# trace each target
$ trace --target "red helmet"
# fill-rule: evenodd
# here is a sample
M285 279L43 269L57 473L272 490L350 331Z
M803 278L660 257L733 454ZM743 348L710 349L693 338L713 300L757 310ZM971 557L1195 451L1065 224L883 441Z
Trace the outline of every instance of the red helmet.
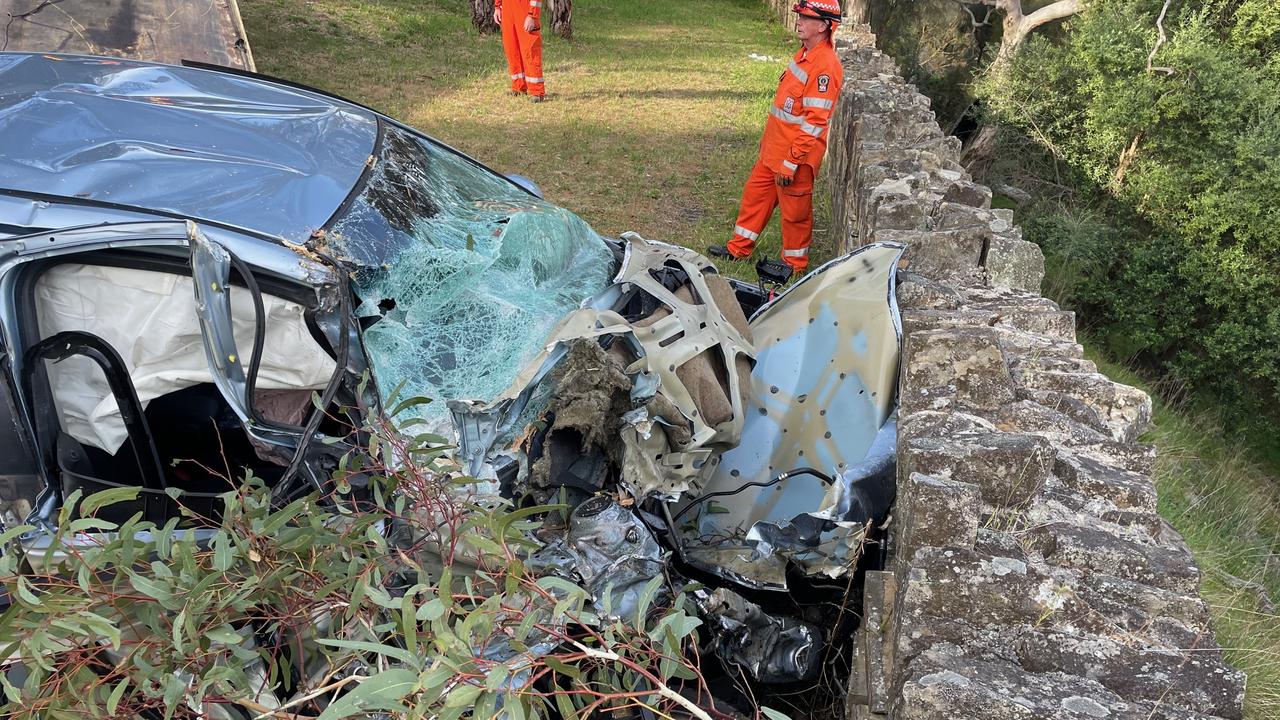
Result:
M825 20L834 23L839 23L842 19L841 9L838 0L798 0L792 9L798 14Z

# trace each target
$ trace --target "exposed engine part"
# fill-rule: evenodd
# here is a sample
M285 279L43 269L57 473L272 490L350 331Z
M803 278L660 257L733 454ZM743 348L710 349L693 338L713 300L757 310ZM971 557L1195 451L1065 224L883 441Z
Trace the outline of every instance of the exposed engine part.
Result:
M549 543L531 556L529 566L536 571L555 573L572 580L579 579L594 598L598 609L614 617L632 617L636 611L643 588L654 578L662 574L665 564L662 551L652 533L631 510L623 507L608 496L595 496L578 505L571 513L565 535Z
M755 268L759 281L760 290L771 300L792 278L793 268L787 263L768 257L763 257L756 263Z
M700 609L706 615L715 635L715 653L726 662L740 667L761 683L781 683L804 681L817 673L822 633L814 626L794 618L770 615L754 603L727 589L719 588L711 592L698 591L696 595Z
M511 444L522 439L524 427L544 414L537 404L568 393L561 368L577 344L593 343L608 359L607 375L624 377L627 406L620 408L612 395L590 422L579 412L572 421L556 420L561 425L571 425L585 438L618 426L620 416L643 407L647 413L643 422L631 415L611 437L612 455L621 447L620 483L637 497L659 496L671 500L688 491L697 491L715 471L722 453L738 444L746 416L747 388L754 356L750 328L731 284L704 258L693 251L627 234L623 265L612 285L566 317L552 334L543 353L530 363L498 400L487 405L451 399L448 404L459 432L460 456L471 475L480 475L490 455L512 451Z

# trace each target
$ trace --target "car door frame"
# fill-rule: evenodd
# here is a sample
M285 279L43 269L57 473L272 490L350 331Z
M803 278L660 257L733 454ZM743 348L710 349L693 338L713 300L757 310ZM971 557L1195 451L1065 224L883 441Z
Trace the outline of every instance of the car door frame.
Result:
M172 272L185 267L194 281L219 282L229 288L233 268L252 292L261 293L253 279L260 273L276 287L291 286L301 294L313 295L315 329L327 342L338 361L325 394L331 398L342 384L354 389L367 367L343 271L304 249L189 221L159 220L102 224L34 233L0 240L0 368L12 394L17 425L36 458L36 472L44 486L30 520L47 526L63 498L49 447L40 443L59 427L57 416L38 408L20 379L29 371L25 351L41 339L34 308L22 299L30 297L33 264L88 253L123 251L122 256L168 263ZM311 485L318 485L323 478L308 466L306 449L330 446L310 441L316 433L315 423L294 427L263 421L253 410L244 364L230 327L230 292L197 292L198 317L214 384L242 421L247 434L277 449L290 463L290 471L308 476ZM375 388L356 398L361 408L377 409ZM47 384L42 366L32 369Z

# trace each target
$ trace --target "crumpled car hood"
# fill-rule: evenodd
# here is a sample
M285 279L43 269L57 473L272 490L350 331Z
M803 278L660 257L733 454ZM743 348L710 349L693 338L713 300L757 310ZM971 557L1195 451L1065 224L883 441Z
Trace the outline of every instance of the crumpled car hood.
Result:
M4 152L0 154L0 187L169 211L182 216L217 221L300 242L324 225L358 181L377 139L377 118L366 109L309 92L202 70L117 59L0 53L0 137L4 137Z
M682 562L749 588L785 591L788 566L816 576L838 577L852 570L867 521L884 514L893 498L896 425L893 419L900 331L892 284L902 246L886 243L867 246L817 269L746 320L731 288L706 259L691 251L627 234L624 263L611 284L562 320L542 351L495 401L450 400L464 471L498 481L505 494L573 505L604 493L666 518Z

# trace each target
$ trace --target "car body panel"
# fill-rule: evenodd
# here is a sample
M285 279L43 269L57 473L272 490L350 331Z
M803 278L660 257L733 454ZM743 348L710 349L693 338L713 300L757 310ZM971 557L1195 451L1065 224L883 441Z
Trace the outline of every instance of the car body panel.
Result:
M873 243L828 262L799 280L750 319L757 361L751 374L745 420L740 442L723 453L700 497L715 496L714 512L707 502L685 496L679 512L697 511L686 530L685 556L693 565L758 589L786 590L782 559L801 564L810 572L841 575L862 536L863 523L886 512L894 494L893 468L898 351L901 329L894 294L894 275L904 247L896 243ZM798 474L771 485L769 480L804 467L826 475Z
M192 68L79 56L0 53L0 137L4 137L4 152L0 154L0 187L152 209L241 226L299 243L327 222L357 183L376 144L378 121L375 112L316 93L245 77Z

